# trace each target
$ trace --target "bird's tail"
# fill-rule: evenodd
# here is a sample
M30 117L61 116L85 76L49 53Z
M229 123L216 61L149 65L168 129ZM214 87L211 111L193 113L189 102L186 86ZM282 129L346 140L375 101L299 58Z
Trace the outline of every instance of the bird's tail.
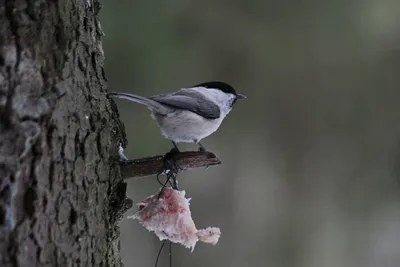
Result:
M167 109L161 104L160 103L148 98L126 93L110 93L107 95L114 97L116 97L129 100L130 101L142 104L147 106L150 110L155 111L158 113L164 114L167 113Z

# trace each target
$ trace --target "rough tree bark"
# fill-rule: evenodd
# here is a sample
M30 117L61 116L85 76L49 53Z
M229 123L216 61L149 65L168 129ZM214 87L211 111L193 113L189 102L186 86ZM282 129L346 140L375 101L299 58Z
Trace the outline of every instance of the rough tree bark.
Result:
M0 266L123 266L119 257L118 228L116 224L122 212L132 204L125 196L125 185L122 180L118 163L118 148L120 143L126 143L115 106L106 97L106 85L103 68L102 33L98 18L99 2L90 0L0 0Z

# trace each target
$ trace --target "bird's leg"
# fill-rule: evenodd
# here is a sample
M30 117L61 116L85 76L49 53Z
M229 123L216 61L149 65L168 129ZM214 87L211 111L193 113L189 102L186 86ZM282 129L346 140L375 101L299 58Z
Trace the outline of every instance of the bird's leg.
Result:
M199 145L199 151L202 152L206 151L205 147L199 142L196 143Z
M176 143L173 141L172 140L173 147L170 151L170 153L175 153L180 152L178 147Z

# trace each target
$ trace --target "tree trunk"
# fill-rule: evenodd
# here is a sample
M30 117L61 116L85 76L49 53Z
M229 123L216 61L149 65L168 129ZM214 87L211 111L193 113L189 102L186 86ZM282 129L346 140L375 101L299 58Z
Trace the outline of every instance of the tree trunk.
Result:
M118 161L118 150L120 143L125 143L125 137L114 105L106 97L106 84L103 68L102 33L98 18L99 2L90 0L0 0L0 266L123 266L120 259L117 222L121 215L132 204L125 196L125 185L122 181Z

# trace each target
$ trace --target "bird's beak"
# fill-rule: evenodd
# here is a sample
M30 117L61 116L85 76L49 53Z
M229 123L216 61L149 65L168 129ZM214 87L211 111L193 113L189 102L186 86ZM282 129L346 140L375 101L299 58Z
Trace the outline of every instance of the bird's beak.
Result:
M246 99L247 97L245 95L241 94L237 94L236 97L236 99L242 100L240 99Z

